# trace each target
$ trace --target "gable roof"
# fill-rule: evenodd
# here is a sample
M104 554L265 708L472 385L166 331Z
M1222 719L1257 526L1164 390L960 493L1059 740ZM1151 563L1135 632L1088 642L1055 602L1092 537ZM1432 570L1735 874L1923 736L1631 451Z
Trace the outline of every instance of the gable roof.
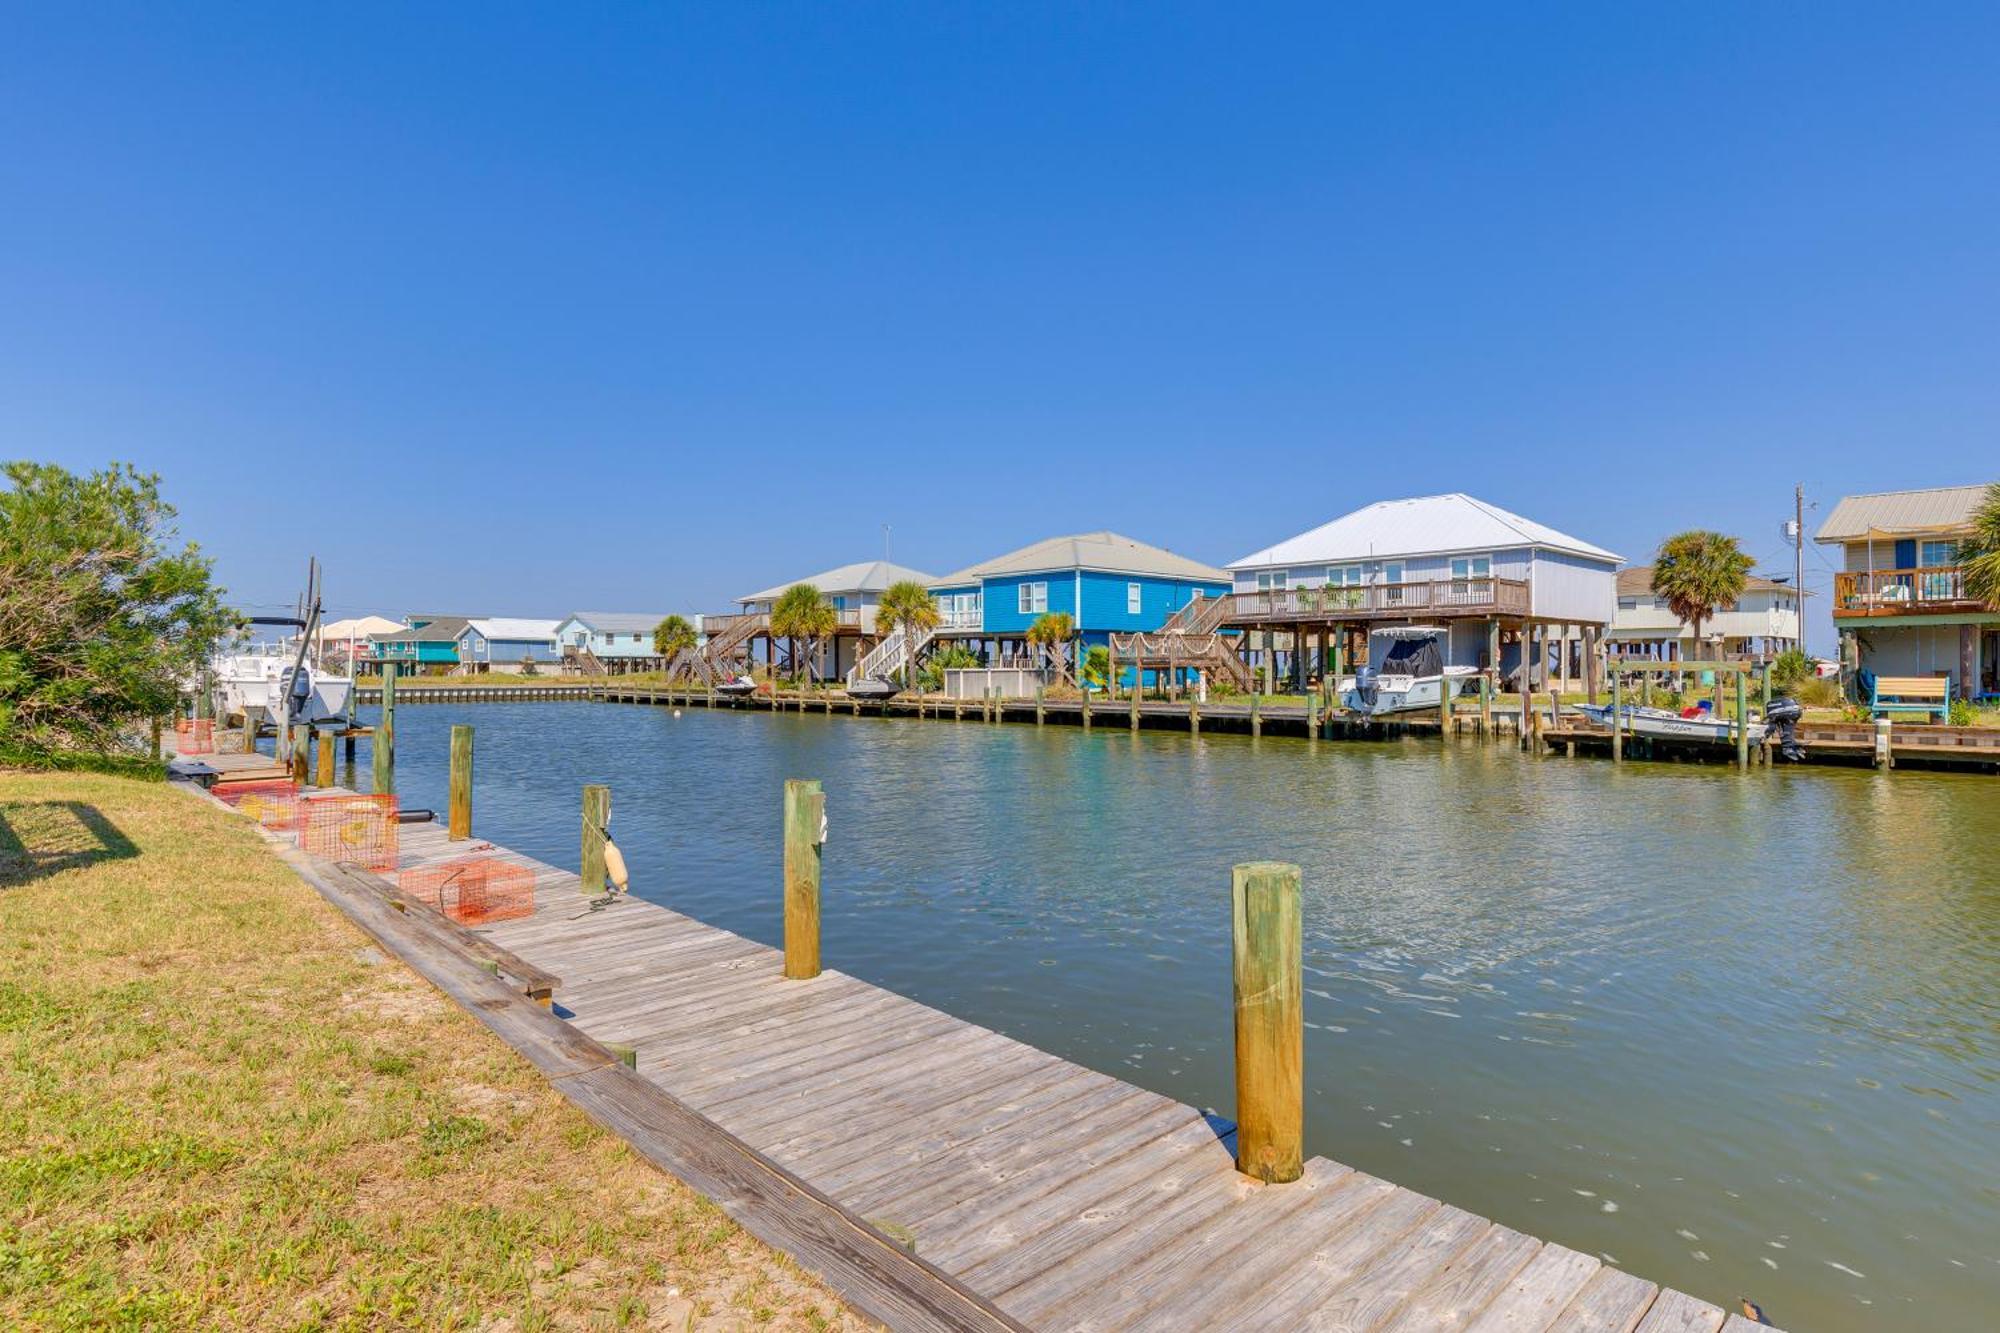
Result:
M555 640L560 623L555 619L490 617L469 620L471 627L488 640Z
M800 579L737 598L738 603L774 601L791 587L801 583L811 584L827 595L844 594L854 592L880 592L896 582L911 581L929 585L934 576L883 560L844 565L804 579Z
M570 621L575 621L596 632L609 634L620 633L651 633L665 617L667 613L628 613L589 611L572 612L557 625L558 629Z
M1637 596L1651 594L1652 588L1653 564L1626 567L1618 571L1616 589L1618 596ZM1745 577L1745 592L1774 591L1781 592L1794 591L1789 581L1783 583L1761 576L1752 574Z
M374 642L454 642L465 633L471 622L468 618L453 616L439 616L421 628L404 630L368 636Z
M1824 543L1866 539L1871 532L1889 535L1947 531L1970 526L1987 490L1986 484L1922 489L1855 495L1842 498L1822 524L1814 541Z
M1222 583L1230 581L1226 571L1108 530L1049 538L931 581L932 587L961 585L1004 575L1073 569Z
M1376 502L1321 526L1231 562L1231 569L1336 562L1527 546L1533 546L1608 562L1620 561L1619 555L1460 492L1442 495Z
M373 614L322 624L316 632L322 643L329 644L355 639L369 639L379 635L398 632L407 627L403 623Z

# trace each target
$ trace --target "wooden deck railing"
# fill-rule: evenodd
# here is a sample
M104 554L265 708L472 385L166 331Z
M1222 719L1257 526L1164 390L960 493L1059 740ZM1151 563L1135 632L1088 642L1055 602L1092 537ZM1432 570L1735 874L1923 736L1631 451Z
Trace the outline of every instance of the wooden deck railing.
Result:
M1979 608L1984 604L1967 593L1962 566L1935 566L1836 573L1833 613L1838 617L1899 615L1928 611Z
M1296 588L1231 594L1224 623L1283 622L1347 617L1362 618L1406 616L1431 612L1525 614L1531 605L1528 582L1490 577L1338 587Z

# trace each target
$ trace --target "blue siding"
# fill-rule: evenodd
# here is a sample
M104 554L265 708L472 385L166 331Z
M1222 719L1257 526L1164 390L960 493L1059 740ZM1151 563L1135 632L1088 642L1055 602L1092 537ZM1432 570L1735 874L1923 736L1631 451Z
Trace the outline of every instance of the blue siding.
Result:
M1048 585L1046 613L1066 612L1076 617L1076 570L1060 570L983 580L983 629L989 634L1015 635L1023 633L1044 612L1022 613L1019 609L1020 586L1045 581Z
M978 589L982 598L982 629L987 635L1023 635L1041 614L1063 612L1074 617L1087 642L1104 643L1109 632L1155 631L1193 598L1197 590L1210 597L1229 592L1226 582L1199 582L1149 576L1063 569L986 579ZM1020 609L1021 585L1040 582L1048 583L1046 612L1023 613ZM1140 588L1140 609L1135 613L1128 609L1128 585L1136 583ZM933 589L933 596L944 597L974 591L971 586Z

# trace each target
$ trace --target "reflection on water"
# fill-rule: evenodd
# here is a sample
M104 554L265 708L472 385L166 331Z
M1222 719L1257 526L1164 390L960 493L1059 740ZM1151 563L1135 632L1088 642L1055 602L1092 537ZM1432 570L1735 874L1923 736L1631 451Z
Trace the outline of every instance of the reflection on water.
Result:
M1992 778L1818 770L1753 771L1523 758L1508 745L1350 744L902 722L573 704L411 706L399 711L399 782L407 802L442 806L448 724L478 726L476 832L564 866L576 864L578 786L612 784L615 828L639 893L756 939L779 940L779 785L786 776L820 776L828 789L824 948L828 964L1194 1104L1230 1112L1229 866L1244 859L1290 859L1305 867L1308 1148L1728 1305L1745 1293L1793 1329L1988 1327L2000 1295L2000 791Z

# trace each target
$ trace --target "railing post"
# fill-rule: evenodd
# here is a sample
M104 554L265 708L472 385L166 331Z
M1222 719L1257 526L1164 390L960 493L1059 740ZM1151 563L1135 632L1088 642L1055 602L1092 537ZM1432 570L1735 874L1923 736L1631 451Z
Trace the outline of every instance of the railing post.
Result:
M371 741L371 758L373 770L373 790L378 793L393 793L395 788L394 777L394 723L396 682L399 668L397 663L385 663L382 668L380 716Z
M605 848L611 809L611 795L609 786L592 784L582 787L581 813L580 870L581 889L585 894L594 896L603 892L607 875Z
M824 796L820 780L787 779L784 788L783 824L784 868L784 976L789 979L811 979L820 973L820 895L824 810Z
M471 835L473 769L473 727L465 724L456 724L451 728L450 741L448 838L455 841L468 839Z
M1260 862L1235 865L1232 883L1233 974L1238 1135L1237 1170L1271 1184L1297 1180L1302 1173L1303 1070L1300 868L1291 864Z

